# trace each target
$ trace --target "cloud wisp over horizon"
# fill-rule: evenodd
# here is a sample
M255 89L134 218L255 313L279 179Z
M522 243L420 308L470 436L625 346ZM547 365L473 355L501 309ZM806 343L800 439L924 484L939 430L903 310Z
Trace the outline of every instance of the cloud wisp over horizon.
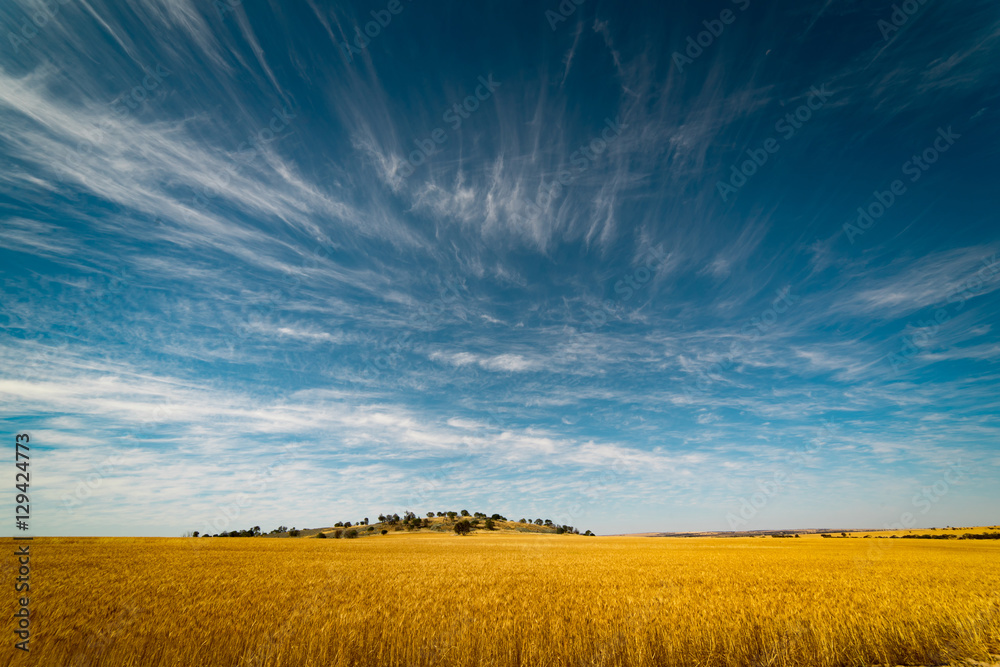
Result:
M386 511L462 509L547 517L600 532L885 526L909 512L918 526L993 524L999 504L1000 236L996 222L1000 13L994 3L922 4L809 2L783 8L745 0L678 4L580 2L428 5L400 0L375 5L175 0L35 4L18 0L0 8L0 239L4 267L0 394L8 434L31 433L33 525L39 534L164 535L262 525L325 526Z

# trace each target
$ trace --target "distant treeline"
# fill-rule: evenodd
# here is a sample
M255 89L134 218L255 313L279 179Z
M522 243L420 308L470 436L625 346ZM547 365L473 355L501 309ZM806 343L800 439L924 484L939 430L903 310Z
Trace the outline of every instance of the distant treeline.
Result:
M891 535L888 539L921 539L944 540L993 540L1000 539L1000 532L987 532L985 533L967 533L960 535L942 533L938 534L923 534ZM825 538L837 537L832 534L826 533L820 535ZM846 538L847 534L841 533L840 538ZM866 534L862 537L871 538L871 534ZM887 537L883 535L878 537L885 539Z
M228 531L224 531L218 534L210 534L206 533L202 534L198 531L194 532L184 536L197 537L255 537L279 534L290 531L286 526L280 526L276 528L268 533L262 533L261 529L258 525L248 529ZM295 534L296 537L299 531L292 529Z
M935 534L937 535L925 534L920 535L912 534L897 536L901 539L948 539L971 540L993 540L1000 539L1000 532L993 532L989 533L966 533L959 536L951 534Z

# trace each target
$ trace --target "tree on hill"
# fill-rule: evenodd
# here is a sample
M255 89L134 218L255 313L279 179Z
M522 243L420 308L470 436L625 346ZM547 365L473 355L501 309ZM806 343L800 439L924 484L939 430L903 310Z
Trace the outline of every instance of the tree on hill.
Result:
M433 518L434 516L434 512L427 512L426 515L429 518Z
M540 518L538 518L533 522L537 525L543 525L543 520Z
M459 535L465 535L470 532L472 527L469 521L465 520L462 520L455 523L454 529L455 533Z
M385 515L381 514L378 517L378 521L381 522L385 522L386 520L386 519Z
M495 526L494 521L493 519L486 519L485 522L485 527L486 529L491 531L496 530Z
M464 509L460 512L463 517L469 517L470 515L470 513L465 509Z

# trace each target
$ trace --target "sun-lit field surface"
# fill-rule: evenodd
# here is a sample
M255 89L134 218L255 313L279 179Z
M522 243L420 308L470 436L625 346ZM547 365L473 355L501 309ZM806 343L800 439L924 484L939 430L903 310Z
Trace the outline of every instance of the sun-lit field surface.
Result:
M2 664L122 666L201 665L281 666L370 665L775 665L940 664L965 658L987 661L1000 652L1000 543L990 541L795 538L695 539L510 535L399 535L351 540L232 538L191 539L41 538L32 542L31 655L6 647ZM4 618L11 619L13 596L4 596Z
M957 539L966 534L977 534L992 533L1000 531L1000 526L981 526L979 527L957 527L920 529L920 528L896 530L862 531L846 533L850 536L855 537L863 537L867 535L873 537L888 537L895 536L900 537L908 535L943 535L953 537Z

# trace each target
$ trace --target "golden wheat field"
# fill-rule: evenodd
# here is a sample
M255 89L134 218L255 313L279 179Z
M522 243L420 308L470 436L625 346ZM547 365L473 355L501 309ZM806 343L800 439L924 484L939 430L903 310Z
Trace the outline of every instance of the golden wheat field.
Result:
M996 542L869 539L662 538L531 535L400 535L350 540L234 538L38 538L31 544L31 653L3 649L2 664L60 666L437 666L872 665L960 663L963 659L993 661L1000 652L1000 547ZM4 618L12 618L13 598L7 595Z

